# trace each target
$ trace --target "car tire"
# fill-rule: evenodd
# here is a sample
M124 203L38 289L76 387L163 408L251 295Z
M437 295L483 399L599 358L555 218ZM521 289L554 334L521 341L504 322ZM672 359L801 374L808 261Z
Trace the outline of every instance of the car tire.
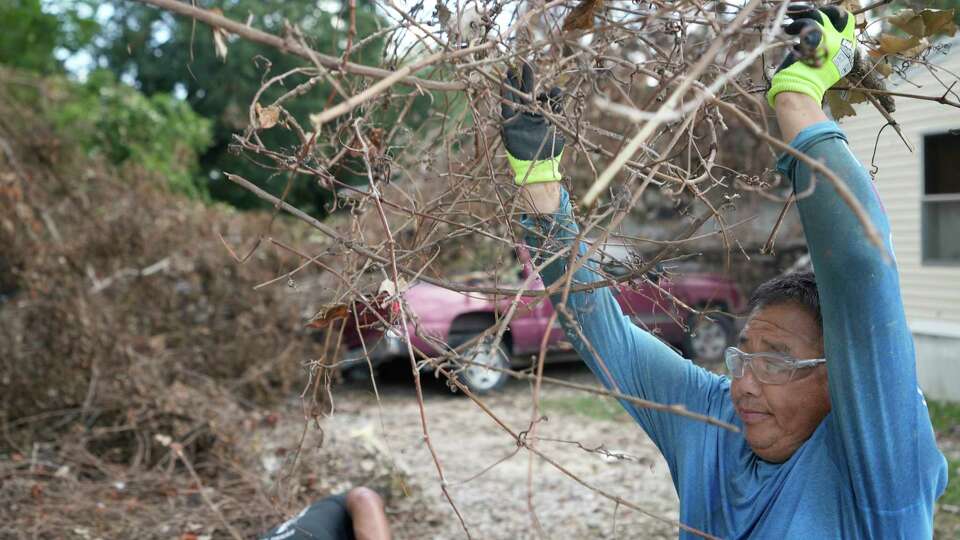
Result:
M687 358L698 364L705 365L715 365L722 362L725 349L730 346L734 345L734 322L729 316L717 313L712 313L708 315L693 313L688 318L686 322L687 329L684 335L683 344L683 350Z
M483 368L479 365L468 365L458 372L458 381L476 395L484 395L498 390L504 386L509 378L509 374L503 371ZM463 353L463 358L481 364L503 369L510 369L510 353L502 341L494 351L490 351L492 337L485 340L476 342L467 350ZM455 348L475 337L475 335L455 335L450 338L449 345ZM455 390L456 386L450 385L451 389Z

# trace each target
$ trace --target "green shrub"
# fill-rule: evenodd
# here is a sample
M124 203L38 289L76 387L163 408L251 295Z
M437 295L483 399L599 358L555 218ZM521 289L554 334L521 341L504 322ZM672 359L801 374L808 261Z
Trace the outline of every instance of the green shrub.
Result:
M196 114L187 103L165 93L160 93L147 97L135 89L117 81L111 72L96 71L82 84L61 79L56 105L48 108L47 113L58 131L67 134L92 156L101 156L116 166L132 166L163 179L171 190L196 198L207 199L206 181L199 176L198 156L212 143L211 121Z

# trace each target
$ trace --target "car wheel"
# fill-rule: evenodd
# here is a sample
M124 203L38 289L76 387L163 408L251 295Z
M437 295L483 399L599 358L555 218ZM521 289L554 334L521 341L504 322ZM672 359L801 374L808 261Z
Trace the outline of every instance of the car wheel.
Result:
M687 331L684 336L684 351L688 358L699 364L715 364L721 362L726 348L734 344L734 328L733 321L728 316L720 314L701 315L697 314L691 314L687 321Z
M503 369L510 369L510 355L504 343L491 350L492 337L486 340L477 342L464 352L462 356L465 360L469 360L473 363L465 366L458 374L458 380L473 393L479 395L490 393L499 389L507 382L509 376L506 372L495 369L490 369L486 366ZM470 335L451 337L450 342L450 347L457 347L474 337Z

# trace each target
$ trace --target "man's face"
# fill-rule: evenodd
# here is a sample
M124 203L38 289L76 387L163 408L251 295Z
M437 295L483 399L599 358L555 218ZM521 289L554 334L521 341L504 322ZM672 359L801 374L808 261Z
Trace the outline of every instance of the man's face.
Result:
M827 367L822 364L815 367L800 369L789 383L777 385L765 384L758 381L750 368L745 368L743 378L733 379L731 387L732 399L738 415L744 423L747 442L758 456L768 462L779 463L787 460L810 436L831 409L827 380ZM740 337L740 349L747 353L776 352L787 354L798 359L823 358L822 333L813 315L799 304L788 302L761 307L752 313Z

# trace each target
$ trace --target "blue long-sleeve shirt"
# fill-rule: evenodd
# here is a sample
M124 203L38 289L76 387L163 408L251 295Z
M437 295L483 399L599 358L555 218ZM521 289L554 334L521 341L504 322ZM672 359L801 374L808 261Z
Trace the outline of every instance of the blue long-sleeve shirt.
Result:
M934 503L946 487L946 462L936 444L927 408L917 383L913 342L905 318L886 216L868 175L849 150L844 134L834 122L821 122L801 131L791 146L822 162L846 183L886 241L886 256L866 238L862 225L826 179L817 178L813 193L799 200L798 206L816 275L823 320L824 342L832 409L810 437L786 462L767 463L754 454L742 435L687 418L621 403L664 454L680 501L680 522L723 538L819 539L824 538L931 538ZM608 287L570 294L566 304L575 320L560 315L568 338L603 384L627 394L662 403L684 405L688 409L743 427L730 398L730 379L709 372L680 357L671 348L629 322ZM525 216L526 240L537 261L576 240L578 232L567 193L563 192L559 212L549 216ZM777 164L799 194L811 186L812 170L803 162L785 154ZM547 286L564 277L569 259L565 254L542 270L542 279ZM573 283L589 283L600 279L591 261L573 273ZM559 293L550 298L556 306L561 300ZM577 246L580 256L587 250L584 244ZM593 348L580 339L581 331ZM681 538L695 537L681 531Z

